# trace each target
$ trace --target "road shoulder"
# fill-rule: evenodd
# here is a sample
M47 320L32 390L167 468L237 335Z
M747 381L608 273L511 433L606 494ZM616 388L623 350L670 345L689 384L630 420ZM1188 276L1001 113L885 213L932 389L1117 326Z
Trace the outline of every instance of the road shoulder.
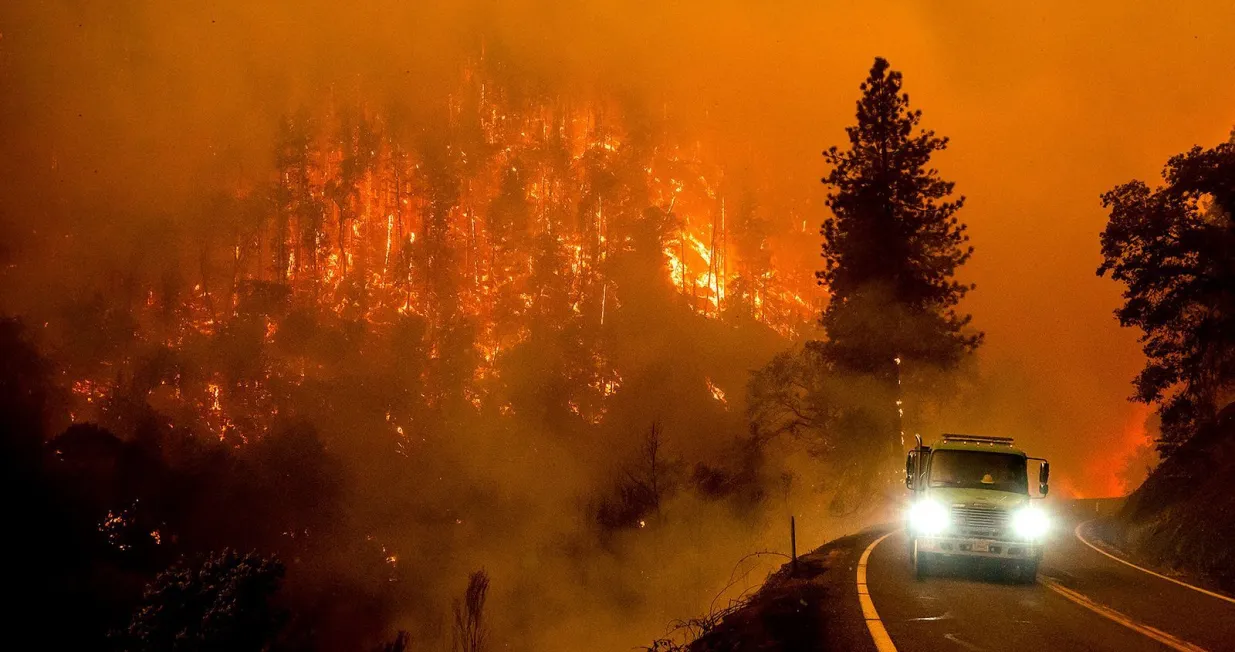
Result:
M861 554L877 538L888 531L887 525L837 539L799 558L796 573L788 563L772 575L745 606L725 617L720 623L688 647L691 652L715 652L757 649L763 651L831 650L876 651L861 611L854 577Z
M1211 577L1174 568L1169 568L1143 555L1138 555L1116 545L1113 530L1119 526L1113 519L1097 518L1078 525L1074 533L1081 542L1118 562L1164 580L1172 582L1221 600L1235 604L1235 598L1229 591L1224 591L1221 583Z

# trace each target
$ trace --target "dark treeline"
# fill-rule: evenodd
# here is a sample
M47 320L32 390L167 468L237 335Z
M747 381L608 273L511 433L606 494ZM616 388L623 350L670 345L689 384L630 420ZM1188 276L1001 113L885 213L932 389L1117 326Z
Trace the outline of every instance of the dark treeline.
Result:
M1128 498L1120 513L1104 525L1104 535L1121 549L1160 567L1182 570L1229 591L1235 588L1235 557L1229 542L1235 533L1235 497L1228 484L1235 465L1235 131L1230 141L1208 148L1198 146L1169 159L1162 173L1164 184L1152 188L1140 180L1119 185L1101 196L1111 216L1101 238L1104 261L1097 271L1124 284L1123 305L1115 312L1122 325L1139 329L1146 362L1134 383L1133 400L1153 406L1160 426L1155 443L1162 460Z
M1135 381L1134 400L1156 406L1162 423L1158 449L1167 456L1201 429L1211 426L1219 412L1235 398L1235 230L1235 140L1210 148L1196 147L1169 160L1162 174L1166 183L1154 189L1141 180L1123 184L1102 195L1103 205L1110 210L1110 220L1101 238L1104 261L1097 271L1125 284L1124 304L1116 313L1122 325L1140 329L1147 364Z
M147 407L141 411L124 437L91 423L76 423L57 433L52 425L64 421L65 393L54 384L54 367L32 347L18 322L7 320L0 325L4 364L2 375L6 494L16 497L13 519L22 535L13 542L21 552L14 587L24 598L15 605L15 617L53 648L192 649L262 649L274 635L341 642L363 641L384 626L397 572L378 543L354 530L341 501L346 497L341 463L327 452L312 425L291 424L241 450L179 429ZM248 562L267 568L261 588L245 586L244 568L223 569L212 582L217 613L207 626L207 606L190 601L190 587L145 589L160 571L191 574L239 560L225 549L262 551ZM294 569L286 590L279 590L286 564ZM187 639L169 647L182 628L187 628ZM278 614L294 614L298 622L284 623ZM175 581L159 574L159 585Z

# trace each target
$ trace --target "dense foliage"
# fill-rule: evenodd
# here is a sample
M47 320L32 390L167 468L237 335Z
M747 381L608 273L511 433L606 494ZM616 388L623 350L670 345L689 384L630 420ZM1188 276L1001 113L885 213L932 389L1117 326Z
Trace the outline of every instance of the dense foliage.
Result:
M221 554L207 559L197 568L176 567L160 573L148 589L127 633L129 648L136 651L163 652L259 652L268 648L282 624L283 615L272 604L272 599L285 572L284 566L276 560L263 558L255 554L242 555L225 549Z
M974 253L964 226L955 215L964 205L964 197L950 199L955 184L942 179L930 165L932 155L947 148L948 140L920 127L921 111L910 109L908 94L902 92L902 75L878 57L861 87L862 96L857 105L857 123L847 129L849 148L832 147L823 153L831 169L823 181L830 187L827 203L833 215L822 224L824 268L817 275L832 297L822 316L828 335L827 356L847 371L891 375L897 357L906 362L952 366L981 343L982 335L969 330L970 316L959 313L956 306L973 286L954 280L957 271Z
M1127 182L1102 195L1103 204L1110 212L1110 220L1101 237L1104 261L1097 271L1125 284L1124 303L1116 313L1122 325L1141 329L1146 365L1135 381L1134 400L1158 406L1162 424L1159 448L1168 454L1214 418L1220 409L1231 401L1235 376L1235 143L1228 142L1209 149L1196 147L1169 160L1163 173L1166 184L1152 189L1142 181Z

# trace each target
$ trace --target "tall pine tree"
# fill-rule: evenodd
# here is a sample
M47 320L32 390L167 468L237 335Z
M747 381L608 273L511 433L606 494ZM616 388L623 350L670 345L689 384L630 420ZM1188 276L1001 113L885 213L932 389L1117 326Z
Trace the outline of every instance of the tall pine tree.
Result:
M823 181L829 188L827 203L833 215L822 224L824 269L817 273L818 280L829 289L831 299L821 318L829 339L824 345L825 356L836 371L873 376L888 391L886 415L892 416L900 363L911 369L925 365L948 368L956 365L982 342L982 334L969 328L971 317L957 311L958 304L972 286L955 281L955 272L973 253L965 227L956 216L965 198L952 198L954 183L941 179L930 163L933 152L945 150L948 140L919 127L922 112L910 108L908 94L902 92L902 75L878 57L861 87L862 96L857 105L857 124L847 128L849 148L831 148L823 153L831 171ZM893 448L899 450L896 426L885 422Z

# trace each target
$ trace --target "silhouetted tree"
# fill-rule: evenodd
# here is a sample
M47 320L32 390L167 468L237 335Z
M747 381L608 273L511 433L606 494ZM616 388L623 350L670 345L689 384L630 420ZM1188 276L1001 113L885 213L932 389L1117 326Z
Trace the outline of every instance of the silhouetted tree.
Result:
M783 434L817 436L825 434L825 429L831 418L834 396L827 386L830 378L820 342L808 342L801 351L787 351L777 355L766 365L752 374L747 389L748 416L752 427L752 435L761 440L770 439Z
M380 136L370 118L351 111L344 112L337 139L343 153L337 177L328 182L325 193L335 203L337 212L337 232L341 275L347 276L347 237L350 221L356 218L355 202L359 194L358 186L367 174L373 171L381 143Z
M735 316L761 316L761 307L767 302L766 291L773 273L771 253L768 243L771 227L769 220L761 213L754 193L747 188L741 197L734 212L732 233L737 257L737 275L727 293L728 311Z
M281 121L275 149L275 165L279 178L271 194L274 201L275 221L274 247L276 258L276 279L285 280L288 272L295 273L303 269L310 269L316 282L320 243L324 225L326 205L313 194L312 177L315 171L313 144L313 125L307 111L303 108L293 117L288 117ZM288 248L288 237L292 239L292 249ZM296 226L290 229L293 218Z
M129 649L166 652L247 651L266 650L280 629L285 616L271 602L285 572L281 562L252 553L241 555L230 549L208 559L197 568L176 567L161 573L148 588L141 607L135 614L127 632Z
M806 343L802 350L781 353L752 375L748 385L747 412L755 445L781 435L792 436L804 441L810 454L829 461L829 487L838 490L832 497L830 508L834 513L849 513L860 507L869 495L869 483L882 456L870 454L870 434L888 426L886 416L892 409L882 410L883 404L872 405L871 398L886 399L883 380L869 374L841 374L827 359L827 343L814 341Z
M454 621L452 651L457 652L482 652L485 648L488 632L484 622L484 608L490 581L487 573L482 569L470 574L463 601L456 599L453 604Z
M957 312L957 305L971 287L954 280L955 271L972 255L965 226L955 217L965 198L951 199L954 183L943 180L929 163L933 153L945 149L949 141L919 127L922 112L910 108L908 94L902 92L902 75L877 57L857 103L857 124L847 128L848 149L831 148L823 154L832 171L822 180L830 189L826 203L834 214L822 225L824 269L816 275L832 296L821 320L827 331L826 355L839 371L874 375L888 388L887 413L892 415L899 361L950 367L979 345L983 335L968 328L971 317ZM884 426L895 443L896 427Z
M624 225L621 233L616 239L626 242L623 247L612 252L604 270L608 286L605 290L605 309L611 316L617 304L643 315L663 314L672 300L674 290L667 274L669 267L664 251L672 233L679 228L679 218L671 212L655 207L647 207L639 217Z
M489 205L484 221L490 240L488 268L492 295L491 317L500 329L500 344L506 344L523 324L522 318L527 308L520 295L526 290L526 278L530 271L527 253L530 246L530 231L532 207L528 199L523 175L517 162L504 171L499 192Z
M644 437L635 460L623 470L623 474L614 487L612 496L602 499L596 508L597 523L605 530L639 526L643 527L660 514L664 501L674 493L684 470L680 460L666 458L663 449L663 432L659 423L654 422Z
M559 329L570 317L570 288L569 283L570 263L569 254L562 243L547 230L535 239L532 246L531 267L528 283L528 288L532 295L532 310L537 319L532 320L531 329Z
M1235 143L1229 141L1211 149L1194 148L1170 159L1162 173L1167 184L1152 190L1141 180L1122 184L1102 195L1103 204L1110 212L1109 222L1101 237L1104 260L1097 273L1125 283L1124 304L1116 312L1122 326L1140 327L1147 364L1135 380L1134 401L1158 405L1162 422L1159 449L1166 455L1193 435L1199 426L1209 421L1231 398L1235 383L1235 254Z

